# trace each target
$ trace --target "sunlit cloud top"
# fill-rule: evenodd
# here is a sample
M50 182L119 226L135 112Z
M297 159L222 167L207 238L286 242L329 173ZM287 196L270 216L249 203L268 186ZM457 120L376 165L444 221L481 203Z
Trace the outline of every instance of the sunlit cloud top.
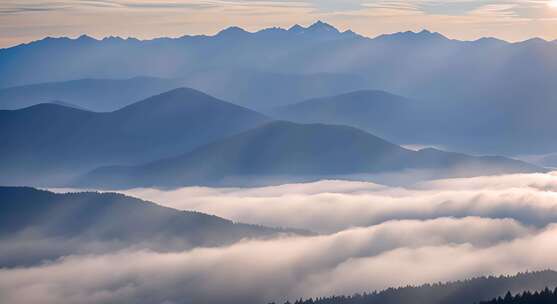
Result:
M296 23L307 25L319 19L326 21L344 30L351 29L363 35L370 36L400 31L428 29L440 32L452 38L469 39L491 36L513 41L537 37L553 40L557 38L557 2L553 0L343 0L146 0L2 0L0 4L0 46L4 47L49 36L77 36L81 34L88 34L96 37L115 36L146 38L165 36L177 37L187 34L212 34L228 26L237 25L252 31L271 26L288 27Z

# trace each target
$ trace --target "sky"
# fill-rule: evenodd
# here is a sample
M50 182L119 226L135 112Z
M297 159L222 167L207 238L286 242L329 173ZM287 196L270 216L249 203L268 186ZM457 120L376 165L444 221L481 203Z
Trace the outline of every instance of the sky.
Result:
M189 34L213 34L224 28L234 25L252 31L273 26L288 27L294 24L308 25L318 20L328 22L342 30L351 29L363 35L372 37L381 34L409 30L418 31L424 29L439 32L451 38L469 40L485 37L495 37L511 41L519 41L539 37L549 40L557 39L557 0L341 0L105 0L1 0L0 5L0 47L7 47L51 36L65 36L74 37L85 34L98 38L109 36L134 37L144 39L164 36L177 37Z

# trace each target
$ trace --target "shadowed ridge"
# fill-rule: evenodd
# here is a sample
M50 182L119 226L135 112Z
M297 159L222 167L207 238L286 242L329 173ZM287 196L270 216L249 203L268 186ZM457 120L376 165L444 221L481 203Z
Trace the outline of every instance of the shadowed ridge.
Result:
M61 113L59 112L64 112L69 114L72 113L86 112L93 113L91 111L71 105L71 104L59 101L51 101L53 102L48 102L31 105L27 107L19 109L11 110L0 110L0 112L23 113L25 112L30 113L37 113L37 115L42 113L46 114L56 112Z
M477 157L434 150L414 151L408 150L368 133L352 127L337 125L313 124L300 124L284 121L276 121L200 147L180 156L168 158L138 166L126 167L120 166L99 168L81 177L75 184L80 187L123 188L144 187L177 187L187 185L243 186L246 180L255 180L263 186L266 180L271 180L282 177L285 181L308 178L332 178L354 174L372 174L414 169L435 170L450 176L470 176L498 174L512 172L539 172L540 168L515 160L499 157Z
M401 96L378 90L360 90L352 92L327 97L315 98L307 100L281 107L276 108L270 113L277 118L303 123L327 123L353 126L370 132L381 137L391 140L395 139L400 129L404 129L408 127L404 123L406 114L412 115L412 107L416 102ZM414 132L413 126L408 128L413 130L406 132Z

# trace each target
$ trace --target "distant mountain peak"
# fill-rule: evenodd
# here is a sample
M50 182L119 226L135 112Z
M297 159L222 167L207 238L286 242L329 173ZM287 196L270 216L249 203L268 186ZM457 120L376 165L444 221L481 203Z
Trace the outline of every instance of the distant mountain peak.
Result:
M92 37L85 34L83 34L79 36L76 40L81 41L96 41L96 39Z
M181 88L176 88L166 92L147 98L146 100L154 100L171 101L175 98L193 99L191 98L196 97L212 98L211 96L204 93L200 91L190 88L184 87L179 87ZM131 106L134 104L130 105Z
M288 31L294 33L298 33L302 32L306 30L306 28L301 26L302 25L296 24L294 25L288 29Z
M105 37L101 40L104 41L123 41L125 40L121 37L117 36L111 36L113 35Z
M233 36L247 34L248 32L242 28L237 26L232 26L220 31L217 35L218 36Z
M425 29L420 30L422 31L417 32L407 31L406 34L410 36L428 37L431 38L441 38L446 39L446 37L441 34L437 32L433 32L429 30Z
M333 26L329 24L319 20L307 28L307 30L312 31L326 32L335 33L340 33L338 29Z

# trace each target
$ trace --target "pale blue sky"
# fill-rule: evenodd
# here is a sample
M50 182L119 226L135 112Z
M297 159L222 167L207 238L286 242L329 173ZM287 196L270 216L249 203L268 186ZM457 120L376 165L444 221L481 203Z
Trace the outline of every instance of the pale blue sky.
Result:
M212 34L227 26L236 25L252 30L273 26L287 27L295 23L307 25L319 19L326 21L342 29L351 29L364 35L369 36L399 31L428 29L440 32L452 38L465 39L474 39L485 36L493 36L512 41L523 40L533 37L540 37L551 40L557 39L557 0L343 0L1 0L0 5L0 48L49 36L77 36L84 33L97 37L115 35L127 37L149 38L163 36L181 36L187 34Z

